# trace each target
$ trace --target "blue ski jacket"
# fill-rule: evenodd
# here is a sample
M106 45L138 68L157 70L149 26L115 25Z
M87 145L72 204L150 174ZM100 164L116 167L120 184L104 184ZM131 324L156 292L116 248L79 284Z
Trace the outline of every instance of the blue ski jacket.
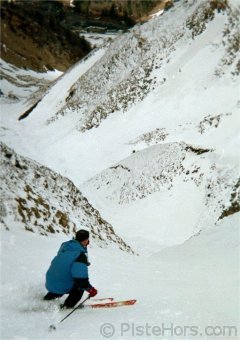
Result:
M57 254L52 261L50 266L46 274L46 287L48 291L52 293L63 294L67 293L70 291L74 284L76 284L83 289L87 289L92 287L89 282L88 275L88 267L87 248L83 247L77 240L70 240L62 244Z

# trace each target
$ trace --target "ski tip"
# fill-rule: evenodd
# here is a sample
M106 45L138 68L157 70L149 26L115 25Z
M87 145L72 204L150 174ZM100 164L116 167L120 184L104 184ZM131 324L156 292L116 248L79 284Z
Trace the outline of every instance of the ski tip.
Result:
M126 303L130 305L133 304L134 304L138 301L135 299L131 299L133 300L127 300Z

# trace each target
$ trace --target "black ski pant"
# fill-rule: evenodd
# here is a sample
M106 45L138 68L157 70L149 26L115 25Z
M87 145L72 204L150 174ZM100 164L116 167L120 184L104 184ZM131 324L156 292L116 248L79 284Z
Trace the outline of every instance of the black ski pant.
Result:
M76 285L74 285L71 290L67 293L66 294L69 294L64 303L63 307L71 308L75 306L80 300L81 299L84 292L84 290L80 288ZM64 294L60 294L49 292L44 296L44 300L51 300L62 297Z

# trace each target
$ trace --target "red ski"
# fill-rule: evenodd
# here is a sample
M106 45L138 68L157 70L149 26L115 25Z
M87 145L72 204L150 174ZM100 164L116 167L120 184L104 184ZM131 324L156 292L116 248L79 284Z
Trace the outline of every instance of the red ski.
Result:
M76 307L62 319L58 322L59 324L69 317L72 313L78 309L89 308L109 308L123 306L133 305L135 304L137 300L134 299L132 300L114 301L110 302L86 305L83 305L83 303L89 299L89 295L80 305ZM56 330L56 325L53 324L49 326L49 331Z
M137 300L133 299L134 300L115 301L103 303L94 304L86 305L83 307L96 308L110 308L124 306L133 305L135 304Z

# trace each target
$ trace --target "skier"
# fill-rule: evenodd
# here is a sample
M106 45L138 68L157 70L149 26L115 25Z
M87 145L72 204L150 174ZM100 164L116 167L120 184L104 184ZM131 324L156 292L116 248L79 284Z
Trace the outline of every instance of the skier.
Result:
M72 308L79 302L84 292L87 291L91 298L97 294L97 290L89 283L88 272L88 266L91 264L88 262L87 251L87 247L89 243L89 231L81 229L76 234L75 239L63 243L60 248L57 254L52 261L50 266L46 274L46 286L48 293L44 296L44 300L52 300L60 297L65 294L69 294L61 308Z

